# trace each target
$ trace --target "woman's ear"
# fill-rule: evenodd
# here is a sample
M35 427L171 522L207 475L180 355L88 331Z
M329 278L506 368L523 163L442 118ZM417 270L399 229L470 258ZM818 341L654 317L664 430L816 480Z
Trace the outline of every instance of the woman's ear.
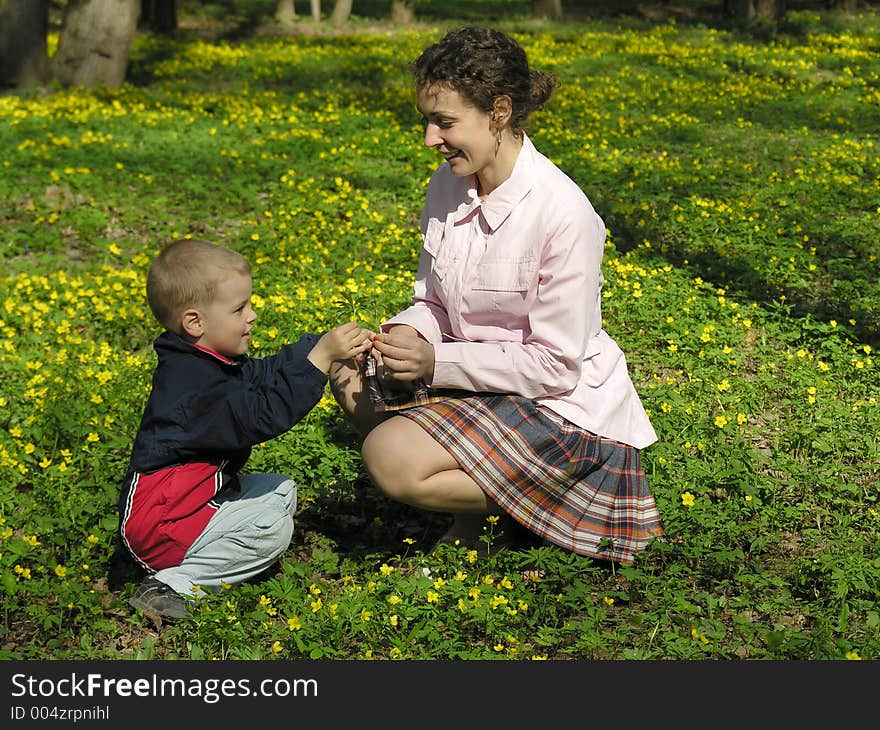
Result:
M512 99L507 95L502 95L495 98L493 102L493 107L491 117L495 127L499 129L504 128L510 120L512 113Z
M188 309L183 312L181 325L184 333L190 337L197 339L201 337L204 333L204 328L202 319L198 310L192 309Z

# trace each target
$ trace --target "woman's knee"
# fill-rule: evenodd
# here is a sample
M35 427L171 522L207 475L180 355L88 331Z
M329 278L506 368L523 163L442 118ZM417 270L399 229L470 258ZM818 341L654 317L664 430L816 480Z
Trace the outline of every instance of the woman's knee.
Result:
M364 440L361 451L363 462L374 484L387 495L397 500L408 501L415 489L414 479L407 467L407 462L394 439L389 439L380 427L370 432Z
M331 364L328 376L331 392L342 408L347 412L352 411L362 388L361 376L354 361L336 361Z
M353 360L341 362L334 362L331 366L329 374L330 389L335 399L340 406L347 418L362 436L366 435L373 428L384 419L384 415L376 412L363 381L362 374Z
M375 485L393 499L417 506L423 504L434 488L434 477L442 472L459 468L456 463L444 448L435 441L414 422L403 417L392 417L372 430L365 439L361 451L364 464Z

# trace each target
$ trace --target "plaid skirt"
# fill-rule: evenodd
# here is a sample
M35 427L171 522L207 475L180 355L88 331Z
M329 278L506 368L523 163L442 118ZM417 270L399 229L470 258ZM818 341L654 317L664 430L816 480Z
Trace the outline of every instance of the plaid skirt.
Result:
M375 367L366 366L365 381L376 410L393 411L416 422L452 455L462 469L479 485L486 495L529 530L556 545L587 556L627 563L653 539L663 537L663 525L641 463L639 449L594 435L529 399L516 395L416 388L415 393L404 394L385 391L375 376Z

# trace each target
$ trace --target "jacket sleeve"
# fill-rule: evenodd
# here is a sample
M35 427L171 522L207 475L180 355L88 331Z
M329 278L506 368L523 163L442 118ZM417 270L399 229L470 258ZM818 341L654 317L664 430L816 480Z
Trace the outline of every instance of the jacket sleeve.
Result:
M450 193L436 192L444 186L439 182L447 171L441 168L430 180L420 222L422 241L416 273L413 296L409 307L383 323L379 328L386 333L396 324L405 324L411 326L427 341L433 343L440 343L446 335L451 333L451 324L443 302L439 299L429 283L433 259L437 252L428 248L439 239L447 209L453 205Z
M209 387L190 400L184 407L185 434L181 438L183 448L197 452L206 450L220 452L253 446L283 434L303 418L322 398L327 379L325 374L313 366L307 357L318 338L314 335L304 335L298 342L283 347L278 354L261 358L246 358L241 366L240 380L231 378L213 388Z
M433 343L440 343L445 335L450 333L451 329L449 318L442 303L428 284L431 256L423 247L420 254L414 287L414 294L410 306L381 325L381 331L386 332L398 324L405 324L411 326L419 332L426 341Z

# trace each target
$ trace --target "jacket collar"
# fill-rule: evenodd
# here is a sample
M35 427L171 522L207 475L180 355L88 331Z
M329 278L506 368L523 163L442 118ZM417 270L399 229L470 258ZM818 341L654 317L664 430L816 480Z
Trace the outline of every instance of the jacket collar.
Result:
M241 360L232 359L225 356L212 350L199 345L187 342L184 338L170 331L164 331L156 340L154 344L154 348L160 355L162 351L175 353L202 355L216 360L226 365L236 366L241 364Z
M477 180L475 175L469 178L467 193L469 204L461 209L456 222L460 222L479 208L491 231L495 230L505 221L517 204L521 202L532 189L536 149L527 135L523 131L523 143L510 177L488 195L484 201L480 200L477 191Z

